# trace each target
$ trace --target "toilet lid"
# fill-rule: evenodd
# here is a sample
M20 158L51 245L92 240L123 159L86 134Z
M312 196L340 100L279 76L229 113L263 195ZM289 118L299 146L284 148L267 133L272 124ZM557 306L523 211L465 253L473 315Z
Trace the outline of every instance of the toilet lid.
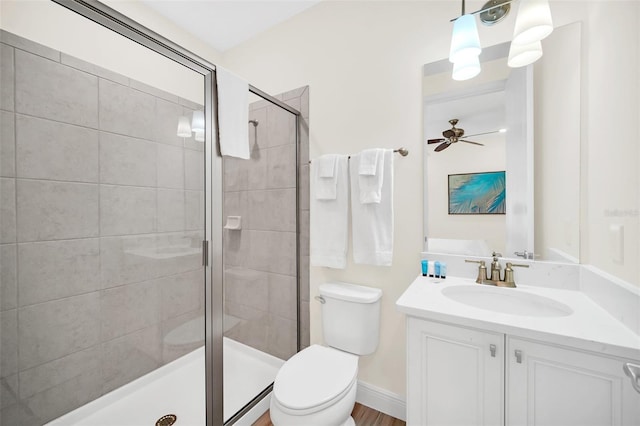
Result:
M274 395L282 406L295 410L306 410L324 404L339 396L348 389L357 377L358 365L358 356L330 348L317 345L312 345L290 358L281 368L276 377L274 385Z

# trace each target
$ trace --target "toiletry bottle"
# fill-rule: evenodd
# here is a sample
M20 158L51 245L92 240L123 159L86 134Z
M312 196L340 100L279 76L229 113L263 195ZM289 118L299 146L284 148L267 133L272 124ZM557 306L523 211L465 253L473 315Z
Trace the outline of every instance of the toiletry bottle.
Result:
M433 261L429 261L428 264L428 276L430 277L434 277L435 268L434 263Z
M446 279L447 271L447 264L444 262L443 261L440 265L440 278L445 279Z
M422 276L427 276L428 268L428 261L426 260L422 260L421 263L422 272Z
M440 268L441 265L439 261L436 261L435 264L435 277L438 278L439 278L441 273Z

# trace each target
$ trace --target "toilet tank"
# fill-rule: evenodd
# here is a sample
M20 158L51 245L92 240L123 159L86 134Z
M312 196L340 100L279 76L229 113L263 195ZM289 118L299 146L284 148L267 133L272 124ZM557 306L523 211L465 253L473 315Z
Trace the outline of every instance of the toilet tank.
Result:
M375 352L379 339L380 317L380 300L383 292L379 289L341 282L331 282L319 285L319 291L324 301L322 305L322 319L324 339L329 346L351 353L359 355L366 355Z

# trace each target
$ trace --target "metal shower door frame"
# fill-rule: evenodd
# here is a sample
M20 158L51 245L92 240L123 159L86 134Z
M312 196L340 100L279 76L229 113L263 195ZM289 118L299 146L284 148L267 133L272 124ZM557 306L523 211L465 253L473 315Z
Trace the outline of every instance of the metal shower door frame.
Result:
M205 267L205 350L206 380L206 426L224 425L223 404L223 397L215 398L216 394L223 396L223 254L223 218L222 214L223 180L222 158L217 148L217 131L214 136L210 129L217 129L216 116L214 110L216 95L215 73L216 65L187 50L117 11L96 0L51 0L54 2L82 16L186 67L202 75L205 83L204 104L206 113L205 118L205 241L203 241L203 263ZM299 122L300 112L281 101L249 84L249 91L295 115L296 119L296 130ZM296 163L298 163L298 141L296 137ZM298 241L296 251L299 259L300 246ZM298 205L298 195L296 190L296 208ZM299 268L297 276L299 288ZM298 338L298 351L301 342ZM298 330L300 321L298 315ZM231 424L238 418L233 418Z

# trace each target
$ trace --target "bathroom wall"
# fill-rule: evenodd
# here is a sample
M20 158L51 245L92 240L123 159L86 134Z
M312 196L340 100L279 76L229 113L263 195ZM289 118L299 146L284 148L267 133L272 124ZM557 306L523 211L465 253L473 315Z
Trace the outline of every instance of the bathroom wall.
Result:
M249 118L258 122L257 126L248 123L252 159L246 160L227 157L223 158L224 178L224 216L241 216L242 230L224 230L225 297L226 320L237 324L226 332L226 336L283 359L287 359L297 352L297 318L296 209L296 123L294 115L264 100L258 100L250 104ZM309 213L308 180L308 113L309 91L307 86L276 96L303 113L299 142L300 252L301 290L309 289L308 224ZM304 347L309 345L309 292L303 290L300 295L301 343Z
M110 70L116 72L198 103L204 103L202 86L198 80L194 81L192 73L181 65L170 61L164 61L157 55L148 49L121 36L49 0L3 0L0 4L0 28ZM188 32L181 29L154 11L136 1L107 0L102 2L130 17L150 29L168 38L183 47L214 63L219 63L220 53ZM117 50L118 55L110 54Z
M397 395L405 394L405 341L404 316L395 312L395 301L419 272L419 255L422 248L422 169L423 153L421 72L423 64L446 58L449 52L452 18L458 17L460 2L435 1L322 2L288 21L223 54L224 64L265 90L276 92L308 84L314 94L311 104L310 158L329 153L352 153L369 147L408 148L411 153L407 158L397 158L395 166L395 251L392 268L381 268L350 264L345 272L311 267L311 296L317 294L317 284L333 279L371 285L383 289L381 342L376 354L361 359L359 379ZM631 137L612 137L612 133L621 122L636 130L638 118L638 62L640 42L637 33L640 6L639 2L584 2L551 0L551 5L555 26L577 21L584 21L583 54L585 80L581 89L583 102L581 189L582 218L581 222L581 262L593 264L635 285L640 285L640 259L638 225L640 217L637 213L639 180L637 163L640 149L634 131ZM609 224L624 220L625 264L610 262ZM488 46L510 40L514 26L502 24L492 27L479 26L481 44ZM311 302L311 343L321 342L320 310L317 303ZM485 1L467 1L467 10L478 10Z
M1 205L0 226L1 296L0 413L2 425L42 424L128 382L201 345L174 346L166 336L179 325L203 315L204 270L201 266L200 243L203 238L203 144L175 137L178 118L201 106L2 30L0 47L1 127Z

